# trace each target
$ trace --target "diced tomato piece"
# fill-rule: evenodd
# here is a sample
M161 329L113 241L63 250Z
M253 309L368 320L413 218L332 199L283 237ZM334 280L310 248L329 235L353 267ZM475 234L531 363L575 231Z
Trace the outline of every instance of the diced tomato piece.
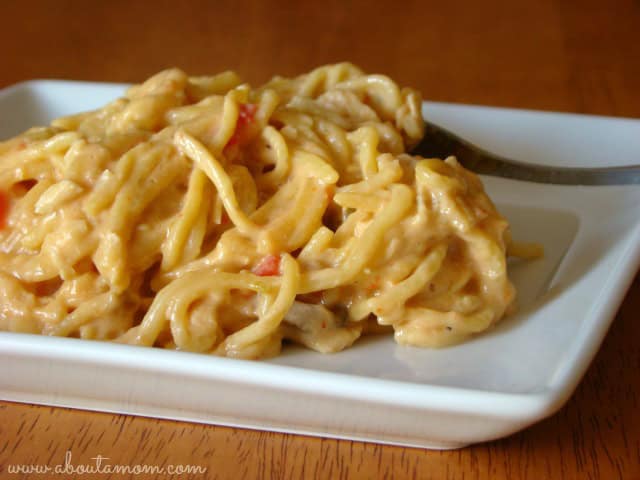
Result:
M279 275L280 271L280 256L272 255L268 255L263 257L259 262L252 270L253 273L260 276L272 276Z
M241 104L239 107L239 112L234 133L228 142L225 148L239 144L245 141L249 131L248 127L254 122L256 111L257 113L257 105L253 104Z
M249 123L253 121L257 112L258 106L255 104L241 104L239 108L239 122L244 123Z
M4 229L6 226L6 222L9 211L10 202L9 197L6 192L0 190L0 229Z

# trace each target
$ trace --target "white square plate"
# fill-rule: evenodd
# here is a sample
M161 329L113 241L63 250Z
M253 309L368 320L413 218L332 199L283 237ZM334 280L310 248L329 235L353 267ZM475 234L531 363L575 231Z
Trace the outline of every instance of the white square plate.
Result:
M326 355L288 346L280 357L266 362L250 362L189 353L79 340L0 332L0 399L297 433L433 448L454 448L511 434L555 412L568 399L593 358L640 263L640 186L581 187L544 185L485 177L487 190L510 221L515 238L544 244L545 259L510 264L511 275L519 291L519 311L487 333L458 346L436 351L397 346L391 338L369 337L340 354ZM431 103L425 103L425 113L431 120L496 153L526 161L569 166L595 166L640 163L640 120L624 119ZM53 81L31 81L0 91L0 139L65 114L95 108L123 93L124 85Z

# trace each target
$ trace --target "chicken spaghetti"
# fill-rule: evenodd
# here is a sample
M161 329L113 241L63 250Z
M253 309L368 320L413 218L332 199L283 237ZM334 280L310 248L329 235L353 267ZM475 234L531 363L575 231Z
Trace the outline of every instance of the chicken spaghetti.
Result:
M161 72L99 110L60 118L0 144L0 329L171 348L245 358L259 358L278 354L285 339L321 352L341 351L365 333L390 330L401 345L440 346L455 343L496 323L512 307L515 291L507 276L508 225L488 198L479 179L454 159L425 159L408 154L424 133L420 95L381 75L367 75L349 63L324 66L293 79L276 77L259 88L251 88L230 71L209 77L190 77L176 68Z

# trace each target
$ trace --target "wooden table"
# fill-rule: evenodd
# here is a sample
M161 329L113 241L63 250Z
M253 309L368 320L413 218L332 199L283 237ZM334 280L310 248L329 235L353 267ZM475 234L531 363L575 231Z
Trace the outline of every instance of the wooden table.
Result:
M406 2L338 1L311 2L242 0L213 2L77 1L4 1L0 3L1 87L26 79L47 77L136 82L165 67L176 65L195 75L233 68L254 84L275 73L296 74L323 63L349 59L369 71L389 74L400 83L419 88L432 100L635 117L640 117L640 4L636 1L603 2L594 0L572 6L559 0ZM90 412L0 402L0 477L6 476L9 463L57 464L69 450L75 463L85 463L99 454L118 464L190 464L208 467L208 473L197 478L554 478L640 478L640 321L640 279L635 280L598 356L574 396L557 415L509 438L460 450L440 452L262 432Z

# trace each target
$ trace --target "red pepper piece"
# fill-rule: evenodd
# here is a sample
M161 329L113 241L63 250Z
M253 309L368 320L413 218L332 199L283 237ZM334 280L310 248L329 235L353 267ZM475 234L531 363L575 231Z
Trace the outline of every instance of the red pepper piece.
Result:
M279 275L280 271L280 256L272 255L267 255L261 259L258 263L252 270L253 273L259 276L272 276Z
M9 211L10 201L9 197L6 192L0 190L0 230L6 228L6 222Z
M233 146L244 142L247 138L249 131L249 126L254 122L257 109L257 105L253 104L241 104L239 107L239 112L234 133L228 142L225 148Z

